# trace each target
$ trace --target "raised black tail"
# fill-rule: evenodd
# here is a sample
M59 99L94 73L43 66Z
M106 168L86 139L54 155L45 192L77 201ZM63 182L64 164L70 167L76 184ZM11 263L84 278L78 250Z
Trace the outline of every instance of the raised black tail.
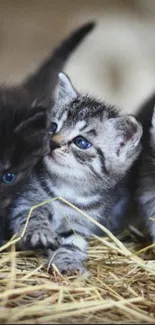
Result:
M52 95L52 94L57 83L58 77L58 73L63 70L65 64L68 59L72 53L77 47L84 38L95 26L95 22L90 22L86 24L77 29L55 49L49 57L43 62L39 68L34 74L29 76L24 82L23 85L33 97L47 96Z

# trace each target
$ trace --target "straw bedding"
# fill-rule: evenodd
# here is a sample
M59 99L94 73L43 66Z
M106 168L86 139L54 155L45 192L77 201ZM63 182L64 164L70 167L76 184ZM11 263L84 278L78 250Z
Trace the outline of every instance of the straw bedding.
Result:
M141 250L141 244L131 241L121 241L113 235L100 224L99 227L105 229L106 237L101 238L96 237L89 241L88 256L86 267L89 272L82 275L77 273L71 274L61 275L54 264L49 275L42 256L33 252L16 252L15 244L20 238L14 238L6 245L0 248L1 253L0 260L0 323L13 324L65 324L115 323L121 324L128 323L155 323L155 265L154 254L149 252L148 247ZM37 207L32 207L27 219L27 222L23 231L23 235L32 212ZM79 211L84 217L91 218ZM7 246L7 252L3 251ZM63 200L62 198L55 198ZM46 204L46 202L40 204Z

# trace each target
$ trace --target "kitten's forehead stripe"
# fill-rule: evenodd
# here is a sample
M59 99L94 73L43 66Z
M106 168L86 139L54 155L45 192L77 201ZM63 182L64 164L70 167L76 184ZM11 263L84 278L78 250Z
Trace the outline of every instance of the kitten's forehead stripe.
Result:
M70 120L79 121L77 120L81 121L84 119L85 119L87 123L87 119L95 117L99 118L102 122L102 120L104 117L104 116L108 119L113 118L119 116L118 111L114 106L110 106L106 104L102 103L99 102L92 98L85 96L79 96L77 99L70 103L70 107L68 113L68 117Z
M87 127L87 125L85 121L79 121L76 125L77 129L81 132Z
M95 129L91 129L91 130L85 132L89 135L91 135L96 136L97 134L96 130Z

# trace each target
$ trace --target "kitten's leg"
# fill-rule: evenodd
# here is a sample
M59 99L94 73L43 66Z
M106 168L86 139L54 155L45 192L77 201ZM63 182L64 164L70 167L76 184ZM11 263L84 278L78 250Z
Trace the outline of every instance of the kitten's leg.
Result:
M140 188L142 195L140 199L140 203L141 203L145 214L144 214L148 219L146 223L148 225L152 239L152 242L155 243L155 184L154 180L155 180L154 168L155 162L155 106L154 108L152 118L152 126L150 130L150 141L151 151L148 155L146 154L145 156L145 150L143 156L143 163L141 171L141 184ZM151 220L150 218L154 219L154 220Z
M83 262L87 257L86 250L87 246L87 242L86 241L82 236L74 234L66 238L62 239L62 246L58 248L55 252L48 250L49 264L49 266L54 263L59 270L60 272L73 271L77 270L81 273L85 272L85 267L83 266Z
M150 220L151 225L151 229L150 234L151 232L152 243L155 244L155 215L152 217L154 220ZM153 248L153 249L155 253L155 245Z
M149 229L149 235L150 233L152 243L155 244L155 196L152 201L151 199L147 204L146 203L145 210L147 218L146 223L146 229L144 229L145 233L147 233Z
M147 240L153 242L151 243L155 243L155 186L153 182L153 175L151 175L151 173L147 171L148 175L148 178L143 172L142 170L141 176L141 180L139 177L139 187L136 194L136 208L137 216L135 220L135 222L133 222L133 226L136 226L142 233L146 239Z
M49 212L48 209L43 208L41 209L36 209L34 213L31 216L27 227L24 235L20 242L19 241L18 247L21 249L47 248L51 247L52 249L56 249L59 245L58 241L58 237L53 231L52 233L51 224L49 220ZM21 235L27 219L28 211L23 211L13 217L11 221L11 226L13 229L14 233ZM50 218L52 218L51 214Z

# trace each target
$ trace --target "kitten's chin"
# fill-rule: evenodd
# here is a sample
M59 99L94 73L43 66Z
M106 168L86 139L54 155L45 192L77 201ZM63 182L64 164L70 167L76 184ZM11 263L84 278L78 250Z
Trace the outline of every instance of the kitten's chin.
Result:
M51 152L49 156L48 154L46 157L49 163L54 163L59 164L58 159L55 159L57 158L52 155L51 156Z

